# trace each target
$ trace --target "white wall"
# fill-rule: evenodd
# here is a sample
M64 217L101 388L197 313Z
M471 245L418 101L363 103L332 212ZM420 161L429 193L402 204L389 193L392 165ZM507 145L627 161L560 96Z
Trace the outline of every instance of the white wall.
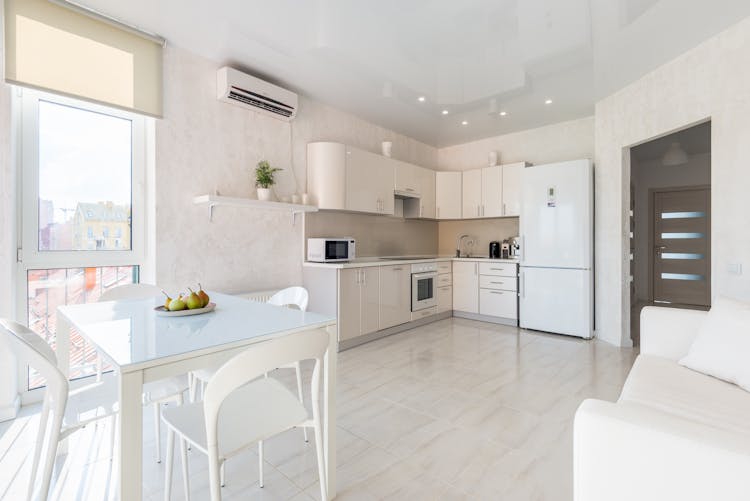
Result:
M628 271L628 217L630 169L628 147L711 118L712 151L711 155L712 215L712 292L750 299L750 227L745 206L750 187L750 44L750 17L597 103L595 115L596 213L596 309L597 337L615 344L629 345L629 293L626 278ZM727 268L732 263L743 263L744 275L733 275Z
M499 152L499 162L503 164L525 161L535 164L541 164L583 158L594 158L594 117L584 118L484 139L468 143L442 148L438 152L438 170L465 170L487 166L489 151Z
M207 208L194 206L191 201L194 196L219 190L223 195L254 196L253 170L258 160L265 159L285 170L278 175L277 194L284 195L306 191L306 144L311 141L326 140L345 142L371 151L379 151L382 140L393 141L393 157L428 167L437 165L437 149L306 98L301 97L298 117L289 124L216 100L216 71L218 64L179 49L167 48L164 55L165 117L156 123L156 255L157 283L171 289L184 288L200 281L206 288L231 292L262 289L301 283L302 223L292 226L290 213L248 209L219 207L214 210L214 223L207 223Z
M649 189L656 188L710 185L710 154L692 155L687 164L675 166L663 166L660 160L642 161L631 160L631 169L635 195L635 227L634 231L635 239L635 263L634 278L637 299L641 301L649 301L649 284L650 278L648 273L649 257L652 251L649 245Z

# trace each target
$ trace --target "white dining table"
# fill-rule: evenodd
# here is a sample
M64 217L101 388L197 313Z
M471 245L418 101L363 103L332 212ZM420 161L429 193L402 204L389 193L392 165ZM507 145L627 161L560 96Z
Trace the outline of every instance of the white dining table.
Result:
M157 298L142 300L125 300L58 307L56 353L62 374L69 374L69 353L71 328L75 328L118 373L120 412L119 427L119 499L123 501L137 501L142 499L143 457L143 429L142 388L145 383L183 374L192 370L219 365L253 344L308 329L325 328L330 336L329 349L324 359L323 406L323 444L329 500L336 496L336 426L335 403L337 333L335 317L259 303L229 295L208 292L217 308L212 312L194 316L168 317L157 315L154 308L162 302Z

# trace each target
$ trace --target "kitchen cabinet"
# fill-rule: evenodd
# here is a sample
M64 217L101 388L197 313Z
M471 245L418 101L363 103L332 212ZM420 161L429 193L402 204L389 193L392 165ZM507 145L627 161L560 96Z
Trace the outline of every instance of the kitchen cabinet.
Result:
M437 312L440 313L447 312L453 310L453 289L452 284L453 282L451 261L440 261L438 265L437 292Z
M519 162L515 163L502 165L502 192L503 216L520 216L521 189L521 174L523 169L529 165L527 162Z
M502 290L492 289L480 289L479 294L479 314L484 315L509 319L517 319L517 297L516 293Z
M395 191L407 193L421 194L419 178L419 167L415 165L400 161L391 159L390 161L394 166L395 175L394 176L395 180L394 187Z
M418 180L421 197L421 218L434 219L436 218L436 172L429 169L419 167L418 176Z
M454 262L452 270L453 306L453 310L471 313L479 313L479 285L478 262Z
M436 215L435 188L435 172L431 170L402 162L398 162L396 166L396 179L402 178L397 183L396 190L401 194L411 194L418 195L420 198L404 198L404 218L416 218L435 219ZM406 171L406 175L399 174Z
M316 142L307 144L307 173L308 179L307 190L311 197L313 203L322 209L342 210L391 215L394 213L394 165L385 157L340 143L326 142Z
M462 219L462 172L439 171L435 173L436 197L436 215L437 219Z
M367 267L363 268L346 268L339 270L338 317L339 339L342 341L377 331L379 319L379 272L378 267Z
M379 329L384 329L410 321L411 315L411 273L409 265L392 265L379 267L380 280L379 297Z
M481 262L479 266L479 313L483 315L514 320L518 319L518 296L517 292L518 272L517 264L505 262L494 263L490 262Z
M462 218L477 218L481 216L482 192L482 169L475 169L471 170L463 171L462 176Z
M499 165L497 166L481 168L481 202L480 217L499 217L503 216L503 167Z

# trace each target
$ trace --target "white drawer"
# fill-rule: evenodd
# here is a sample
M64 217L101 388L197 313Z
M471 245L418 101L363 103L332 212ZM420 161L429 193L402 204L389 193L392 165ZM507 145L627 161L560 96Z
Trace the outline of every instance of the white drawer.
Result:
M441 275L438 275L437 280L437 285L438 287L448 285L452 285L452 274L445 274Z
M517 265L514 263L487 263L483 262L479 264L479 271L480 275L489 275L513 277L517 277Z
M452 285L445 285L437 287L438 313L452 310Z
M479 288L500 290L517 291L517 277L510 277L490 275L480 275L479 280Z
M512 319L517 319L517 293L510 291L504 291L485 289L481 289L479 295L479 313L482 315Z
M437 314L437 306L432 306L434 307L427 308L411 313L411 319L412 321L432 316Z
M452 262L450 261L441 261L437 262L437 269L439 274L451 273L452 271Z

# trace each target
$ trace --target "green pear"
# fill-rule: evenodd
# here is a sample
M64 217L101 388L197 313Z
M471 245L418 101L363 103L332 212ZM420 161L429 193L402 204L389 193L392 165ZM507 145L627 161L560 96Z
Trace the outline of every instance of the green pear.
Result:
M171 300L168 307L169 311L178 311L183 310L187 308L187 304L186 303L183 299L181 295L177 298Z
M164 308L167 310L169 310L169 306L172 300L168 293L166 293L162 288L161 292L166 296L166 299L164 304Z
M191 293L190 294L185 301L188 309L197 309L203 307L203 301L198 294L193 291L189 289Z

